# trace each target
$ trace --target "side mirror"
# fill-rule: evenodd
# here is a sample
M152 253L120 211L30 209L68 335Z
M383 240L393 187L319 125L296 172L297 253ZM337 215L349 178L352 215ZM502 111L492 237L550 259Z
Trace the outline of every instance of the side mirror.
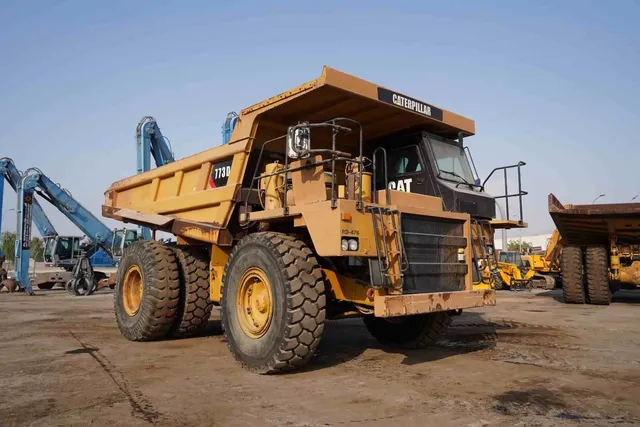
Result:
M310 128L306 127L293 127L289 127L287 134L287 156L292 159L305 158L309 156L309 151L311 148L311 135Z

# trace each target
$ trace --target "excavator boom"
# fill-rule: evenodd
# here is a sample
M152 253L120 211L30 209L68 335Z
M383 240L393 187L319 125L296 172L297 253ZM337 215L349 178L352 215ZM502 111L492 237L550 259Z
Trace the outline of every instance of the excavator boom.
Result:
M136 132L137 154L137 174L151 170L151 157L153 157L157 167L163 166L176 160L168 142L168 138L164 137L159 127L155 118L151 116L144 116L137 125ZM149 228L140 226L139 231L143 239L150 240L152 236Z

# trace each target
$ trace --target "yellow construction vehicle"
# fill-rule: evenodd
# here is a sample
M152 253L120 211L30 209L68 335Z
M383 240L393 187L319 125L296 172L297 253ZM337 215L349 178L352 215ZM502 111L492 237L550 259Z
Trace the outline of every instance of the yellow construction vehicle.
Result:
M524 228L528 227L527 223L521 220L493 220L478 224L473 224L472 229L474 248L474 253L480 254L476 259L476 263L478 267L473 282L474 289L510 289L513 281L513 289L517 289L516 281L519 281L526 285L525 281L518 267L509 262L505 259L498 260L498 255L495 250L494 237L495 230L503 229Z
M499 255L498 264L498 272L496 280L495 289L523 290L532 288L553 289L555 285L555 281L553 277L540 274L530 267L529 261L525 260L527 256L522 254L518 251L501 251Z
M233 119L236 124L225 144L114 183L106 190L103 216L175 234L178 244L172 247L153 240L133 243L120 261L115 292L115 313L120 332L131 341L147 341L195 333L206 323L213 304L220 306L223 331L230 351L245 368L256 373L271 373L300 367L310 360L322 337L325 320L361 316L369 332L383 344L414 348L428 345L443 335L454 315L464 309L496 304L494 290L473 290L472 217L467 209L491 217L495 202L470 175L462 140L476 131L472 120L325 66L321 77L240 111ZM410 186L429 186L420 194L411 193Z
M621 289L640 289L640 203L573 205L564 205L552 194L548 195L548 210L562 239L562 249L561 264L563 297L566 303L581 304L609 305L612 301L612 294Z
M525 268L535 271L534 279L540 279L545 280L547 289L552 289L557 285L561 284L561 275L560 262L563 242L559 232L556 228L547 243L544 254L531 253L522 255L522 258Z
M496 289L524 290L530 287L535 271L531 269L525 269L525 268L521 254L517 251L503 251L499 253L498 268L498 275L499 280L496 281Z

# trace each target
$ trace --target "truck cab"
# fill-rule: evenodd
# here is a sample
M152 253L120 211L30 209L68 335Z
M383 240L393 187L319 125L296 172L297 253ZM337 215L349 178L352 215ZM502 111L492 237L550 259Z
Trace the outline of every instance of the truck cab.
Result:
M498 267L494 252L494 229L524 227L521 208L519 221L495 221L496 213L496 199L506 198L508 211L508 198L521 197L527 193L519 188L517 193L508 195L508 188L504 189L506 194L495 197L486 192L484 184L497 170L504 170L506 179L506 170L510 168L518 168L518 179L520 183L520 167L524 165L522 161L515 165L496 168L483 183L479 178L468 148L464 146L463 138L453 139L447 138L424 131L395 135L378 142L386 150L386 165L382 156L375 156L376 170L388 169L387 176L376 174L375 187L439 197L442 201L442 207L445 211L467 213L472 217L473 241L473 282L480 288L493 287Z
M476 218L489 220L495 218L495 199L485 191L479 180L474 174L469 157L462 141L447 139L425 132L397 136L381 143L387 150L388 188L395 190L435 196L442 198L444 210L467 213ZM379 189L384 187L383 176L379 175L376 184ZM382 167L382 159L376 159L378 167Z

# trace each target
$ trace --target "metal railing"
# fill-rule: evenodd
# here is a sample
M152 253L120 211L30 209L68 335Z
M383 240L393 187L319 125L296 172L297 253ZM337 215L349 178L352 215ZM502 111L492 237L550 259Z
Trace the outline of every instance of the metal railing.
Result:
M280 175L284 175L284 193L282 205L284 215L288 215L289 209L287 198L289 173L321 165L331 165L331 207L335 208L337 203L335 167L338 160L358 164L358 176L359 190L357 196L356 209L363 209L363 199L362 176L365 164L363 154L363 130L361 124L353 119L338 117L325 122L317 123L301 123L289 128L289 132L295 134L295 130L305 128L311 129L318 128L330 128L332 132L332 144L331 149L309 149L304 154L330 154L330 158L315 162L310 162L304 165L291 168L289 164L289 157L285 152L283 169L269 174L260 174L265 147L278 141L286 139L288 134L277 137L267 141L262 144L252 179L244 203L245 223L250 220L250 212L248 211L249 197L256 183L263 179ZM356 124L359 128L359 156L354 160L351 154L336 150L337 135L341 132L349 132L353 129L337 124L344 121Z
M523 210L522 197L528 194L528 192L522 190L521 173L521 167L526 165L526 162L519 161L517 164L495 168L487 177L482 184L481 191L485 192L485 186L494 173L501 170L503 171L504 187L504 195L496 196L493 199L505 199L506 211L506 219L509 220L510 216L509 199L514 198L518 198L519 218L519 222L523 224ZM514 168L517 169L518 192L513 194L509 194L508 180L507 171Z

